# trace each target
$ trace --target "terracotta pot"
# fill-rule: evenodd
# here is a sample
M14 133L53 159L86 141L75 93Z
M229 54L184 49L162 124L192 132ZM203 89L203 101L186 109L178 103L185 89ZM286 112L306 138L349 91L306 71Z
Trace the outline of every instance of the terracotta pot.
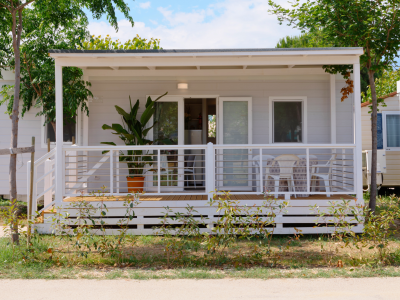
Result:
M144 181L144 177L129 177L128 175L127 179L128 193L132 193L141 192L143 191Z

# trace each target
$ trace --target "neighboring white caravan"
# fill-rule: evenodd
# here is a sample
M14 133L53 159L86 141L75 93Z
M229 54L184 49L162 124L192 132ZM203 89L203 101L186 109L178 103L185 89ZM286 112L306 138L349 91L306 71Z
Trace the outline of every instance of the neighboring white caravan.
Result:
M386 187L400 187L400 80L397 84L397 91L389 94L383 97L386 107L379 105L377 130L378 132L378 169L377 184ZM364 186L366 186L371 182L366 173L369 173L369 167L372 154L371 152L372 146L370 103L366 102L361 104L362 124L362 146L364 158Z

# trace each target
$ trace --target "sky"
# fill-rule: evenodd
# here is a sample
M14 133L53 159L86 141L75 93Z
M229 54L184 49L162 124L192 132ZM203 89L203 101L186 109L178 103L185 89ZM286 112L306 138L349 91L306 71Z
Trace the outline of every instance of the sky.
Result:
M279 39L287 35L298 35L300 32L285 25L279 25L276 17L268 13L268 0L203 0L199 1L189 0L135 0L126 0L130 7L130 12L135 22L134 28L124 17L122 13L118 13L119 27L118 33L110 26L105 18L98 20L90 18L89 29L91 34L104 36L108 34L113 38L125 41L138 35L144 38L157 38L161 40L160 44L163 49L204 49L227 48L274 48ZM287 0L277 0L276 2L286 4Z

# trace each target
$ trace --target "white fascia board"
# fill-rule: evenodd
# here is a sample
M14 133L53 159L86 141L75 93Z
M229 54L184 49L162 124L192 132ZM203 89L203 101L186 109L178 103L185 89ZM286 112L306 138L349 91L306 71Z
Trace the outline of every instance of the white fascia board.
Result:
M185 66L241 66L245 65L249 66L256 65L316 65L349 64L359 63L359 56L349 55L322 55L320 56L291 56L247 57L216 57L198 58L194 59L190 57L177 58L171 57L146 58L138 59L123 57L107 57L99 59L87 59L87 57L65 57L56 59L59 64L63 66L90 67L115 67L123 66L126 67L162 67Z
M186 76L190 77L207 76L242 76L240 75L251 76L276 75L295 75L299 76L304 75L312 75L316 74L321 75L327 75L323 69L304 68L304 69L299 68L293 69L284 69L281 68L277 69L248 69L226 70L157 70L153 71L147 70L122 70L114 71L108 70L86 69L85 74L89 76L107 76L111 77L130 76L150 77L159 76L164 76L168 77L173 76Z
M300 56L331 55L354 55L359 56L363 54L363 48L358 49L345 49L309 50L302 50L294 51L296 50L284 51L275 50L267 51L253 51L244 52L246 51L212 52L183 52L151 53L50 53L50 56L54 58L79 57L86 57L84 58L93 57L99 58L118 57L186 57L190 57L194 59L201 57L219 57L242 56L252 57L263 56Z

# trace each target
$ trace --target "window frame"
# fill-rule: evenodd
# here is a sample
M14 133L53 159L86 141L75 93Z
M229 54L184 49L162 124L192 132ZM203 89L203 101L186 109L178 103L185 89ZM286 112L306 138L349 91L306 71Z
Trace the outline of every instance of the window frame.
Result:
M76 145L80 145L84 146L88 145L88 117L85 112L82 112L80 108L78 108L76 120L76 132L75 141ZM47 126L49 126L49 124L43 125L45 122L45 117L43 114L41 117L41 147L45 149L47 149ZM52 149L56 147L56 142L51 142L50 144L50 148ZM69 146L72 145L72 142L63 142L63 145Z
M387 144L387 120L386 116L389 115L400 115L400 111L382 111L382 127L383 149L385 149L387 151L400 151L400 147L388 147Z
M268 129L269 135L269 144L279 144L290 145L307 144L307 135L308 137L307 130L308 126L307 125L307 96L270 96L269 99L269 131ZM274 142L274 102L301 102L302 106L302 142L289 142L285 143L279 142Z

